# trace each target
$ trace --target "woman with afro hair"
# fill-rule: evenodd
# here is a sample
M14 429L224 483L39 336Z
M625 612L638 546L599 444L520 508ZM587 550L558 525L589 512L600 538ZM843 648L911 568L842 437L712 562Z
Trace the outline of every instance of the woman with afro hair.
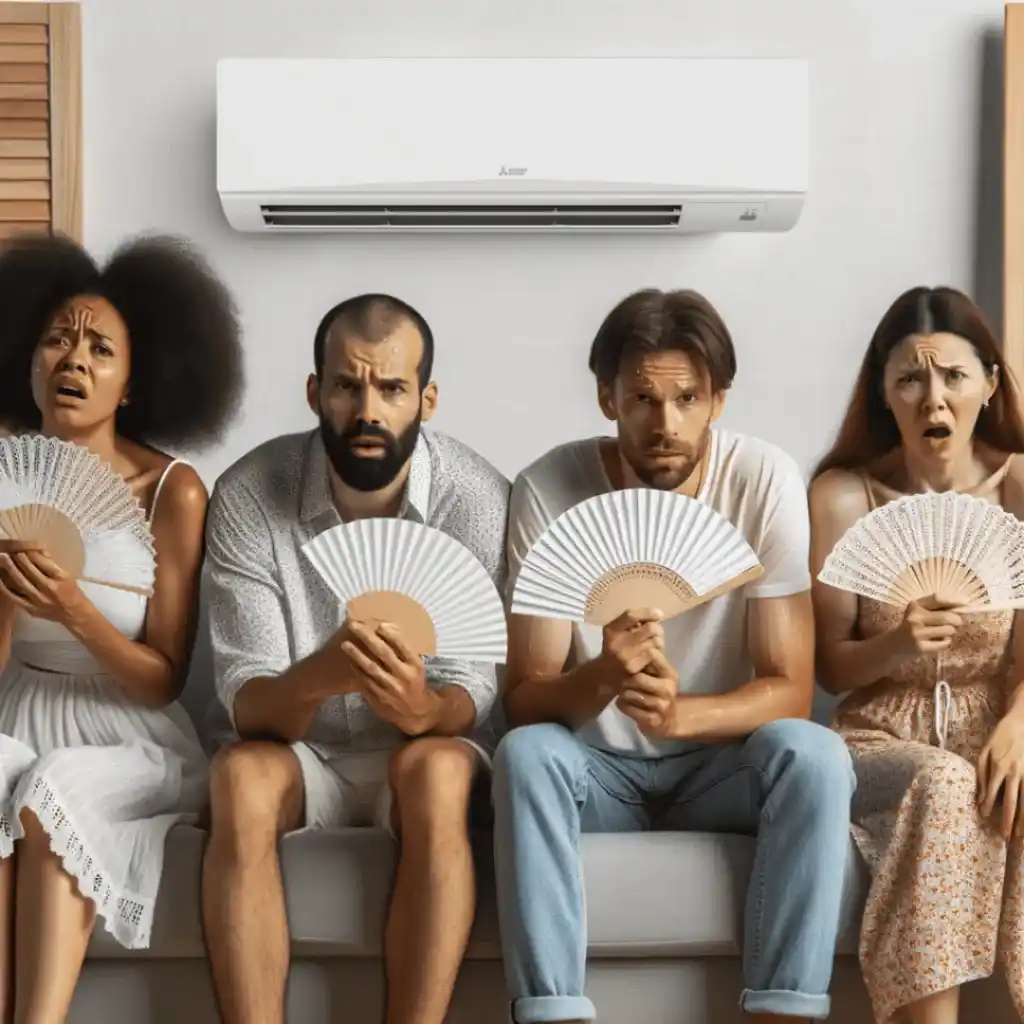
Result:
M125 948L146 948L163 865L165 838L174 823L196 821L206 805L207 762L194 727L177 700L186 674L196 623L207 493L193 468L155 446L195 447L215 440L235 410L243 381L237 309L225 287L184 241L149 237L128 243L101 268L75 243L57 236L16 240L0 251L0 420L11 433L38 433L87 447L125 480L147 514L157 558L152 598L75 580L32 543L0 541L0 1017L55 1024L66 1017L97 913L109 933Z

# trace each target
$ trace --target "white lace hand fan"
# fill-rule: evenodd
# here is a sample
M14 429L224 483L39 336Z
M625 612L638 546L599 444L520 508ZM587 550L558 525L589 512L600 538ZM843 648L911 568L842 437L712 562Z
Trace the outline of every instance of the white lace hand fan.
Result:
M155 574L155 550L145 513L124 479L100 458L82 446L36 434L0 437L0 539L38 541L65 572L79 580L152 597Z
M507 651L506 619L501 597L483 565L466 547L444 532L404 519L373 518L335 526L307 542L301 549L330 588L346 606L349 618L370 622L389 622L396 626L404 642L420 655L503 664Z
M750 545L731 523L704 503L674 493L636 487L604 494L579 503L553 521L528 553L515 585L511 610L515 614L584 622L603 626L627 610L643 607L658 608L669 619L759 577L764 571Z
M1001 611L1024 606L1024 523L1000 507L967 494L947 492L900 497L868 513L846 531L826 559L817 579L834 587L892 605L904 607L911 602L933 596L963 612Z

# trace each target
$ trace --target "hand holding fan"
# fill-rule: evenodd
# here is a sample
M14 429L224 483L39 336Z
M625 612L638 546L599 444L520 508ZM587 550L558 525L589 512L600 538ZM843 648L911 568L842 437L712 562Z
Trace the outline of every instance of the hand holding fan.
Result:
M831 586L901 608L916 600L933 596L959 613L991 612L1024 607L1024 523L998 506L967 494L944 492L901 497L868 513L846 531L826 559L817 579Z
M155 574L155 550L145 513L124 479L92 452L79 445L36 434L0 437L0 539L39 544L64 571L79 580L152 597Z
M514 591L511 611L518 614L606 625L627 610L648 607L660 609L668 619L758 578L764 571L748 542L730 522L704 503L670 492L638 488L616 491L586 500L561 514L540 537L524 560Z
M483 565L466 547L444 532L408 520L375 518L335 526L307 542L301 550L345 607L350 618L373 623L389 622L396 626L405 644L422 656L434 656L481 662L503 663L506 656L507 636L505 612L499 593Z

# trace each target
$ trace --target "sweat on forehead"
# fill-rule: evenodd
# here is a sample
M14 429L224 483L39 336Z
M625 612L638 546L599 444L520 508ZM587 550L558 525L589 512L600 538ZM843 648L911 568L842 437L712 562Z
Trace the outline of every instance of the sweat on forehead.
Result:
M670 379L681 382L696 383L706 379L708 371L684 351L675 349L664 349L655 351L639 352L626 357L620 369L620 378L627 383L648 380L663 380Z
M415 325L405 317L395 319L388 331L381 330L368 335L342 325L336 324L330 328L327 338L328 360L344 359L362 352L365 357L375 360L399 361L412 360L418 366L424 351L423 339Z

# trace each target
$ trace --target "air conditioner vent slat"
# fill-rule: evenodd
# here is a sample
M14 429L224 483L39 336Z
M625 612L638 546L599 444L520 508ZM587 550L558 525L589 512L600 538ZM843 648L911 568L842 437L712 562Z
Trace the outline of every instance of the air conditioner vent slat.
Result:
M283 204L260 206L264 224L271 227L390 226L396 227L485 226L667 226L678 226L682 213L682 206L674 205L515 205L401 205Z

